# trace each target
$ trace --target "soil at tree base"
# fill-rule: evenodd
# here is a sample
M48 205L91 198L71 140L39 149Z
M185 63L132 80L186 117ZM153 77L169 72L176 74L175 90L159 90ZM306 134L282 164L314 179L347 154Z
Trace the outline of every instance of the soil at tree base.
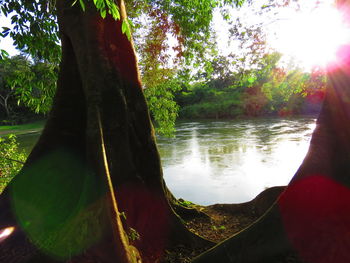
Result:
M257 196L256 198L249 202L240 204L217 204L208 206L192 205L189 207L201 212L200 214L196 213L193 213L194 216L184 220L188 229L196 234L216 243L218 243L230 237L244 229L257 220L270 206L277 198L279 194L283 191L284 187L274 187L266 190ZM206 248L194 250L184 246L179 246L166 251L166 255L163 263L190 263L193 258L206 250ZM283 256L274 262L268 262L271 263L306 263L298 258L297 255L290 253Z

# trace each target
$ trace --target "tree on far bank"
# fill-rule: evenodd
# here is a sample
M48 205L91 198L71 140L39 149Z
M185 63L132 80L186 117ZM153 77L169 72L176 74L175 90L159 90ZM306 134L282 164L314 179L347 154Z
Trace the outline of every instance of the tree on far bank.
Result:
M244 69L235 72L230 66L234 62L227 58L220 56L214 58L212 62L212 71L210 76L206 76L205 80L199 80L191 84L182 85L182 89L176 93L175 99L180 106L180 117L187 118L230 118L259 116L270 115L295 115L309 113L317 115L317 110L322 102L327 78L325 72L317 71L309 73L305 72L298 68L284 68L279 65L281 54L275 52L265 54L259 59L256 58L256 64L254 68Z
M26 115L31 116L35 113L46 114L49 110L52 104L52 99L56 88L57 72L57 65L51 64L40 60L32 61L23 55L15 56L0 60L0 104L3 108L6 114L2 116L8 120L6 121L15 123L24 119Z
M15 96L15 91L17 84L16 80L20 79L19 75L24 75L30 73L30 63L25 57L21 56L17 56L10 59L0 61L0 104L2 107L2 111L5 113L3 117L9 119L13 118L16 113L17 100Z

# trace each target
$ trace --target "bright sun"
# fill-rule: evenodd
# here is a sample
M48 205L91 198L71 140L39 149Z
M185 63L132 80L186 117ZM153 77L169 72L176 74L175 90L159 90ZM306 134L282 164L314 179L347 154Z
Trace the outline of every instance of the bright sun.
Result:
M290 11L289 17L275 29L275 36L269 40L272 47L283 54L294 58L298 63L302 67L309 70L313 67L324 67L335 60L337 51L340 46L350 42L350 29L343 20L342 13L333 6L329 1L323 1L319 6L310 8L299 11ZM309 1L309 3L314 1Z

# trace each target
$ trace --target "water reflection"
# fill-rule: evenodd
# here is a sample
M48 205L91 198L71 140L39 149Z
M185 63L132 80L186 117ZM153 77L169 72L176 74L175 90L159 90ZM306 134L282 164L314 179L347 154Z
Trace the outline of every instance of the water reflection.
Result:
M312 132L315 126L315 118L298 118L288 119L271 118L267 119L219 121L212 122L208 121L182 122L178 124L176 137L172 139L158 137L158 143L163 166L165 181L176 197L181 197L200 204L225 203L235 203L248 201L253 198L265 188L277 185L286 185L294 174L302 161L307 151Z

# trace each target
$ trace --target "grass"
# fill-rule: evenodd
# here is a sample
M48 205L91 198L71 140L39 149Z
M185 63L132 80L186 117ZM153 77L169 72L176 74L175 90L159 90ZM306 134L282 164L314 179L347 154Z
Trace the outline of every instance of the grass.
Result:
M4 135L12 133L15 134L20 134L27 133L31 131L38 131L42 129L45 123L45 121L37 121L35 122L26 124L18 125L8 125L0 126L0 135Z

